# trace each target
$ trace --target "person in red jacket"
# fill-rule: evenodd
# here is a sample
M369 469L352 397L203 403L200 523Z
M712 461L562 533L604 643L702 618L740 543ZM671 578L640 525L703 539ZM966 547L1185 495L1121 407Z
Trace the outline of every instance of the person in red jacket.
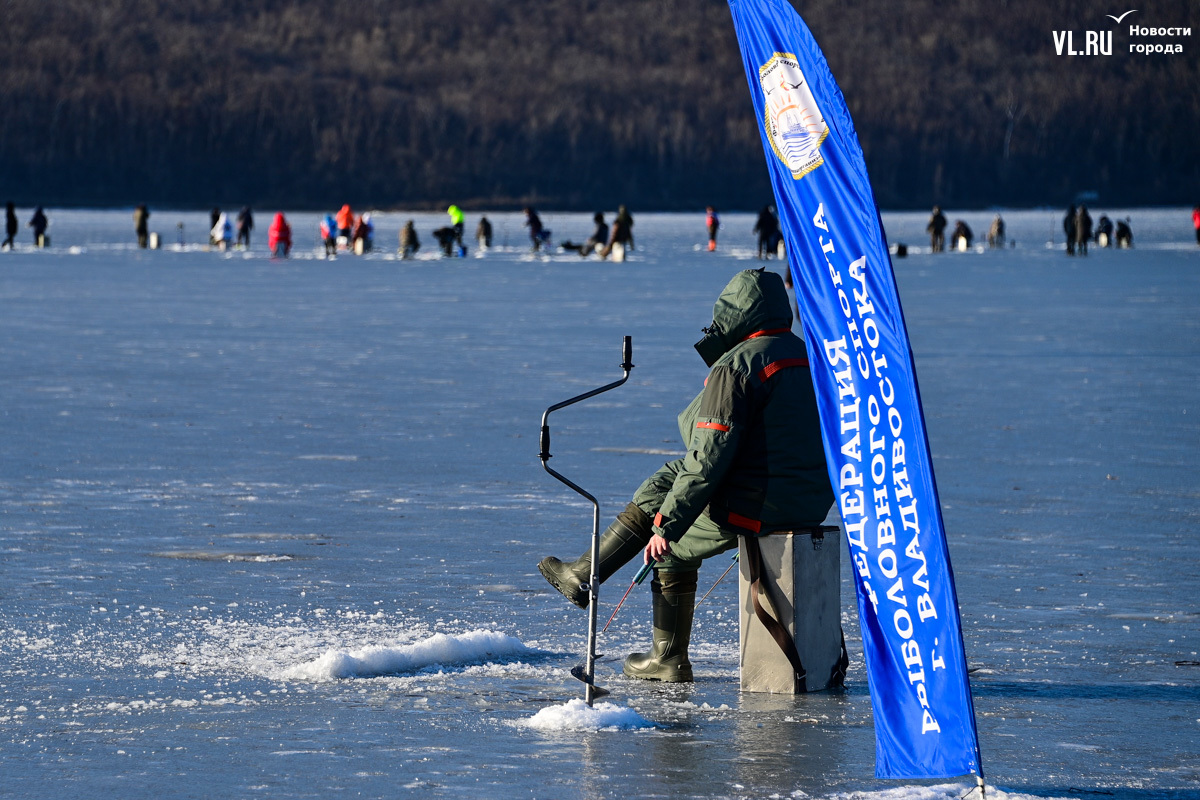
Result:
M1200 205L1196 205L1193 210L1192 217L1193 224L1195 229L1195 233L1198 245L1200 245Z
M280 258L287 258L292 244L290 225L286 221L283 213L277 213L268 231L268 246L273 257Z
M355 221L355 216L349 204L344 204L337 214L336 218L338 229L338 236L345 236L348 243L351 238Z

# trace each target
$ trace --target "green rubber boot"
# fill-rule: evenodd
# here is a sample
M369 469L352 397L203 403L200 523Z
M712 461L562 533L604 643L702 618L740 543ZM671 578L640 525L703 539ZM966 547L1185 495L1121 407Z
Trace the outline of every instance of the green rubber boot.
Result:
M656 569L656 575L651 585L653 617L652 650L647 653L633 653L624 660L623 673L634 678L672 682L692 682L693 674L688 654L693 617L698 571L659 573Z
M642 551L649 542L652 532L652 520L642 509L633 503L629 503L627 507L601 535L599 545L599 577L601 584ZM588 608L591 594L583 588L590 579L591 567L591 546L574 562L565 563L552 556L544 559L538 564L538 569L550 584L579 608Z

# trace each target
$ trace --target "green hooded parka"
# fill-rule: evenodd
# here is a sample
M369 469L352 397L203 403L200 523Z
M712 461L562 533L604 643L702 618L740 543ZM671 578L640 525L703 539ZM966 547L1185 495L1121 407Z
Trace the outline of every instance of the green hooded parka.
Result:
M714 306L713 324L695 347L711 368L703 389L678 417L680 432L687 449L685 457L667 464L644 483L633 500L654 518L654 532L673 542L674 562L693 562L734 546L738 535L797 529L822 524L834 500L821 439L818 411L804 342L791 332L792 306L780 275L762 269L741 271L729 282ZM692 565L672 562L670 557L664 568L682 569Z

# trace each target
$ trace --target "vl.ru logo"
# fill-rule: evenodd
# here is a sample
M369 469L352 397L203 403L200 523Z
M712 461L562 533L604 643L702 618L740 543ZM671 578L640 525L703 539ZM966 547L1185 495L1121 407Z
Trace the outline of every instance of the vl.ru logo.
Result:
M1083 32L1082 43L1082 50L1076 50L1073 37L1073 31L1052 31L1057 54L1073 56L1080 55L1112 55L1112 31L1102 32L1088 30Z
M1058 55L1112 55L1112 31L1101 32L1088 30L1083 32L1082 42L1083 49L1077 51L1074 46L1073 31L1053 31L1055 46ZM1125 18L1137 10L1129 10L1117 16L1111 15L1105 15L1119 24Z

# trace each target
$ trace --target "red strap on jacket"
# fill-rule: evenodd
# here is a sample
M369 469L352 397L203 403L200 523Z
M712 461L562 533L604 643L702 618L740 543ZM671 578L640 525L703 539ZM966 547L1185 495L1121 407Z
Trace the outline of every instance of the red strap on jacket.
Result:
M795 367L809 367L809 362L807 358L791 358L789 359L783 359L770 363L760 370L757 375L761 383L764 382L778 372L784 369Z
M791 328L779 328L775 329L768 329L760 330L750 334L742 339L744 341L762 336L776 335L789 332Z
M757 533L760 532L762 526L761 522L732 512L729 512L727 517L729 524Z

